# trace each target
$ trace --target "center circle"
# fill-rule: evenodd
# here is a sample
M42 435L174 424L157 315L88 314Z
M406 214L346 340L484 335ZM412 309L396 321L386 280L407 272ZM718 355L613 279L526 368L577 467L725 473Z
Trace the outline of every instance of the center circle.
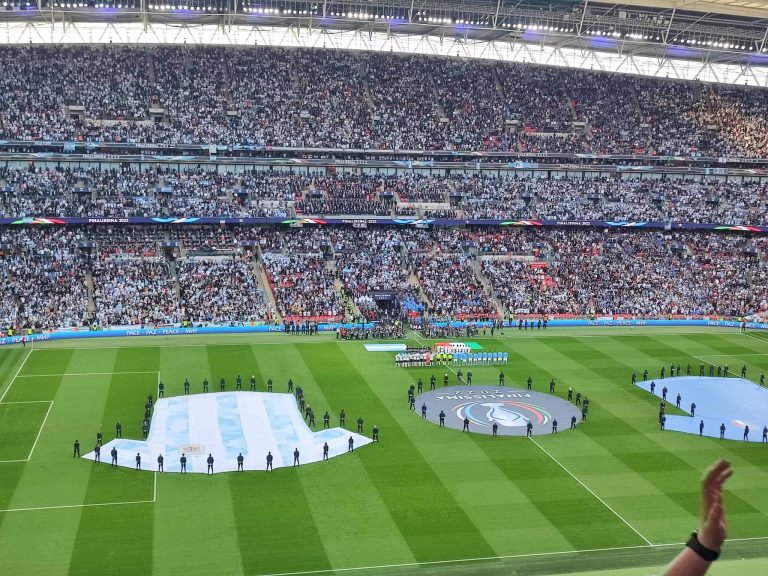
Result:
M497 434L508 436L526 436L527 426L531 421L533 435L549 434L553 433L553 424L557 420L559 432L568 430L574 417L577 423L581 421L581 410L569 402L553 395L521 389L502 387L474 386L452 386L426 392L415 398L415 412L421 415L423 406L426 405L426 419L436 424L440 423L440 412L444 413L444 427L460 430L464 429L465 419L469 419L469 432L491 434L494 422L498 425Z

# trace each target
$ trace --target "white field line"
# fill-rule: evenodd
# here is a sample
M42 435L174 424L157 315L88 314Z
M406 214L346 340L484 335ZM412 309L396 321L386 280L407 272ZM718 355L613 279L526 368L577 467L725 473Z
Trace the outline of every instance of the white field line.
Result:
M759 341L764 343L768 343L767 339L759 338L746 332L742 334L745 335L751 338Z
M25 365L31 354L34 348L30 347L29 351L25 357L16 373L9 384L5 391L0 398L0 403L2 403L5 397L15 381L17 377L18 378L21 371Z
M45 403L49 403L53 401L47 400L30 400L28 401L16 401L4 402L0 403L0 405L4 405L25 404Z
M286 337L285 341L260 342L256 341L249 342L194 344L168 344L161 342L153 344L140 340L133 339L128 344L120 346L100 346L96 345L79 347L75 346L47 346L40 348L40 344L52 343L56 341L39 342L36 351L67 350L101 350L150 347L177 348L187 348L217 346L282 345L292 342L296 342L303 345L308 344L321 344L336 341L329 338L306 341ZM647 336L651 330L640 333L598 334L585 334L577 335L567 334L572 330L583 329L583 327L559 327L559 328L537 331L535 337L532 333L529 338L567 336L577 338L612 338L618 336L622 337ZM696 331L682 332L654 332L658 328L650 327L635 327L639 328L652 328L655 336L677 336L706 333L704 329ZM184 335L168 335L163 338L176 338ZM500 339L514 339L509 334ZM350 341L346 344L358 343L358 341ZM490 340L491 338L481 338L483 340ZM274 334L284 334L282 333L270 333ZM736 331L731 334L738 334Z
M138 504L152 504L157 502L157 472L154 472L153 487L153 498L149 500L118 502L95 503L87 504L65 505L54 506L33 507L6 509L0 509L0 513L9 512L38 511L43 510L71 509L76 508L110 506L116 506ZM24 462L23 459L17 462Z
M572 473L550 453L545 449L534 439L530 436L530 440L541 450L570 476L575 480L620 520L642 539L649 546L653 546L653 544L617 512L583 482Z
M34 442L29 454L27 461L31 460L33 453L40 438L43 430L46 423L54 402L50 400L50 404L47 411Z
M17 463L28 462L28 458L26 459L4 460L0 460L0 464L9 463Z
M137 504L151 504L155 502L154 500L145 500L141 501L117 502L98 503L54 506L34 507L6 509L0 509L0 513L11 512L36 511L45 510L67 509L91 507L128 505Z
M708 354L707 357L728 357L739 358L743 356L768 356L768 353L742 353L738 354Z
M471 558L394 564L340 568L334 568L318 570L264 574L261 576L296 576L342 572L367 571L400 568L441 565L447 565L465 563L541 557L571 555L586 553L649 549L648 545L616 547L534 553ZM660 547L683 546L683 543L650 545L650 547Z
M29 374L19 375L18 378L33 378L56 377L79 376L98 376L115 375L138 374L155 374L157 371L123 371L119 372L102 372L80 373L69 373L47 374Z

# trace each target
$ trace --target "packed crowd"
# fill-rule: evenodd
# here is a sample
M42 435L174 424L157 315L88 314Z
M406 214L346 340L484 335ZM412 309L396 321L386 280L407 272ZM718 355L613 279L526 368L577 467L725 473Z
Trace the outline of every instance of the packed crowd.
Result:
M354 214L388 216L409 214L432 218L597 220L678 221L732 224L765 224L765 204L768 199L768 184L716 180L580 178L538 179L483 173L447 175L404 174L394 175L335 173L295 174L257 170L229 173L198 169L185 171L162 169L140 171L132 169L98 171L94 169L65 170L0 168L0 188L11 191L0 195L0 217L39 216L144 217L198 216L219 217L279 217Z
M178 275L182 305L182 317L194 323L245 323L264 320L272 320L274 315L267 305L255 277L252 264L247 261L231 257L220 257L216 258L187 258L180 265Z
M586 152L766 157L766 92L734 87L704 88L695 83L518 64L408 55L319 50L289 50L269 48L73 46L55 47L5 47L0 52L0 138L14 140L41 140L133 142L156 144L202 144L426 150L441 149L544 152ZM83 106L84 116L66 109L70 106Z
M671 233L580 230L555 230L542 233L535 231L516 231L519 238L508 243L497 237L495 245L510 248L505 256L487 256L482 259L483 274L490 282L493 294L506 311L539 314L623 314L652 316L665 315L712 315L739 316L763 309L768 305L768 292L762 255L768 245L765 240L749 241L742 237L708 233Z
M15 229L1 231L0 236L0 279L4 287L4 295L0 302L0 324L4 327L22 326L38 329L47 329L63 326L81 325L87 317L87 288L85 282L86 262L77 245L83 235L77 230L60 231Z
M345 317L342 293L355 305L346 309L346 316L395 324L399 320L458 318L462 319L503 318L510 314L635 315L754 315L768 312L768 240L762 237L715 233L617 229L513 228L438 228L430 231L406 228L359 229L335 227L277 230L248 228L164 230L158 227L12 228L0 234L0 273L9 292L0 307L2 325L46 329L62 326L152 325L188 321L195 323L241 323L278 320L302 322ZM191 256L184 246L195 238L210 239L225 248L215 256ZM259 288L259 251L274 302ZM159 241L181 244L171 251L157 249Z

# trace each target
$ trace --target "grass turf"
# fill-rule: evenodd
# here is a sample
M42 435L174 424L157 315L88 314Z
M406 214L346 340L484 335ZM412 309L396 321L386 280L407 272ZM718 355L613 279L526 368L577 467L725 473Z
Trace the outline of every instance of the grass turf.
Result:
M656 376L661 365L729 364L734 372L746 363L751 378L768 369L768 341L761 334L740 335L730 331L614 328L510 332L495 338L476 338L486 350L509 351L506 386L524 387L529 374L541 391L553 376L563 398L569 385L591 398L589 421L573 432L533 439L497 438L439 428L407 410L407 385L435 373L440 387L445 368L395 369L391 353L367 353L360 342L336 342L331 334L295 338L285 335L159 338L46 343L34 349L0 349L0 552L2 574L109 574L257 575L374 567L361 573L562 574L577 571L630 569L627 574L648 574L669 559L696 524L700 473L719 456L733 460L736 471L726 496L731 541L725 549L722 575L745 565L768 568L767 447L658 431L656 399L629 384L632 370ZM276 391L286 391L288 378L301 385L316 414L346 410L350 424L363 415L367 434L375 423L381 430L381 443L323 463L265 473L234 473L211 476L139 473L71 458L74 438L89 452L100 427L109 440L119 419L126 437L140 438L144 400L162 378L168 395L182 394L184 377L190 377L193 393L201 393L204 376L215 390L222 375L232 390L238 372L246 382L255 373L261 391L271 376ZM498 368L473 366L474 384L497 384Z

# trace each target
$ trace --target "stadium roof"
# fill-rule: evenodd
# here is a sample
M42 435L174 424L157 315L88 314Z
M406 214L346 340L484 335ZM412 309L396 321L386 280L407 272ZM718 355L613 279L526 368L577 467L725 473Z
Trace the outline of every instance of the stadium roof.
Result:
M0 43L162 43L235 44L327 47L368 50L414 50L422 53L497 59L723 82L768 86L768 0L627 0L621 4L584 0L305 0L0 0ZM716 70L721 64L729 69Z

